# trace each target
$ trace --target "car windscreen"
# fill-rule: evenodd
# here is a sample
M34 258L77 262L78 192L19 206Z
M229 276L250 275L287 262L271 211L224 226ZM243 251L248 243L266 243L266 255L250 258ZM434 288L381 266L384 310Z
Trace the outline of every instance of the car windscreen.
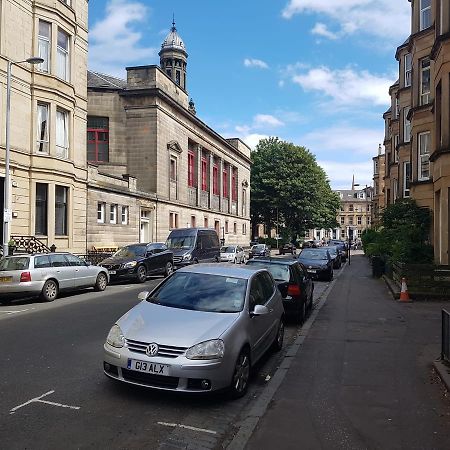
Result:
M116 252L113 256L116 257L134 258L137 256L145 256L146 252L146 246L144 245L136 245L132 246L127 246L123 247Z
M252 247L252 251L253 250L261 251L265 249L265 245L264 244L260 244L259 245L255 245Z
M235 247L233 246L225 246L223 247L222 247L220 251L222 252L220 253L234 253L235 251Z
M327 253L323 251L306 249L301 252L299 259L324 260L328 259L326 254Z
M331 256L339 254L338 253L338 248L336 247L328 247L328 249L327 249L329 252Z
M168 248L173 249L188 249L193 247L195 242L195 236L191 235L187 236L177 236L169 237L167 240L166 244Z
M254 267L258 267L267 269L271 274L276 281L284 281L289 282L290 278L289 266L285 264L265 263L253 260L247 261L247 265Z
M28 269L29 265L30 259L29 257L6 257L0 260L0 271L8 271L23 270Z
M153 292L147 301L162 305L168 307L208 312L227 313L234 313L242 311L244 304L247 284L247 280L237 278L218 275L176 272L169 279Z

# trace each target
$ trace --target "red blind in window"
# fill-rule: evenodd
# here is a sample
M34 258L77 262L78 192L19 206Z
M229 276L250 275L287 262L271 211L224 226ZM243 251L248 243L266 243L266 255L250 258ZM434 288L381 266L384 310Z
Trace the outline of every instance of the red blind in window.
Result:
M218 169L217 165L214 165L213 168L213 194L215 195L219 195L219 182Z
M188 186L194 187L194 154L191 152L189 152L188 155Z
M237 170L235 169L233 169L232 174L232 199L233 201L237 201Z
M227 169L224 169L223 174L223 197L228 198L228 174L226 170Z
M203 158L202 156L201 167L202 185L202 190L205 191L207 190L207 163L206 158Z

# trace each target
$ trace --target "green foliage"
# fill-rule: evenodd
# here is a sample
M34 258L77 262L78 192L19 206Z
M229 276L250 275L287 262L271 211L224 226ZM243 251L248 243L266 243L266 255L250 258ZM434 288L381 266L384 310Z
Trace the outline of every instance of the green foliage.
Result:
M361 237L366 255L371 256L378 255L382 255L391 261L397 261L407 263L431 263L433 260L433 248L428 241L428 237L431 221L431 215L428 209L419 207L414 200L408 199L404 199L390 205L384 210L381 221L382 227L377 230L371 229L364 232Z
M251 191L251 207L252 223L264 223L269 229L274 227L278 223L280 235L294 239L298 236L302 236L306 230L313 228L333 228L337 226L336 217L341 204L338 195L332 192L325 172L317 163L314 155L305 148L274 138L268 138L260 141L256 149L252 154Z

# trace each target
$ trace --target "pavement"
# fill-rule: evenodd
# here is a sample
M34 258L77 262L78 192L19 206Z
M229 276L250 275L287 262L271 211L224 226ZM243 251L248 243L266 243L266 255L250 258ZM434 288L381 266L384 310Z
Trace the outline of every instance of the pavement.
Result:
M368 259L355 253L337 281L333 284L317 313L295 350L277 389L267 393L271 400L261 414L246 418L253 420L252 433L248 433L245 441L233 441L229 448L265 449L450 449L450 403L449 394L433 366L440 354L441 308L449 303L429 302L400 303L392 298L383 280L372 278ZM246 434L237 429L235 437Z

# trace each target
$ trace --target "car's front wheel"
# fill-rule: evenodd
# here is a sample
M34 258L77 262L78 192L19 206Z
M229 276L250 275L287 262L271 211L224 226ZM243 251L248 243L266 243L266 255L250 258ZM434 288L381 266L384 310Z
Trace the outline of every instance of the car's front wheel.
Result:
M173 264L171 262L167 262L164 273L165 277L167 277L173 273Z
M272 345L273 350L277 352L282 350L283 343L284 339L284 321L281 317L278 327L276 336Z
M58 285L55 280L47 280L45 283L41 292L41 297L44 301L48 302L52 302L53 301L57 298L59 290Z
M108 282L107 277L105 273L102 272L98 274L94 288L95 291L104 291L106 288Z
M250 374L250 357L249 350L244 348L241 351L237 359L234 370L230 387L230 393L233 398L239 398L245 395L246 391L247 392Z
M144 265L140 265L137 269L137 272L136 277L138 282L140 283L144 283L146 280L147 276L146 269Z

